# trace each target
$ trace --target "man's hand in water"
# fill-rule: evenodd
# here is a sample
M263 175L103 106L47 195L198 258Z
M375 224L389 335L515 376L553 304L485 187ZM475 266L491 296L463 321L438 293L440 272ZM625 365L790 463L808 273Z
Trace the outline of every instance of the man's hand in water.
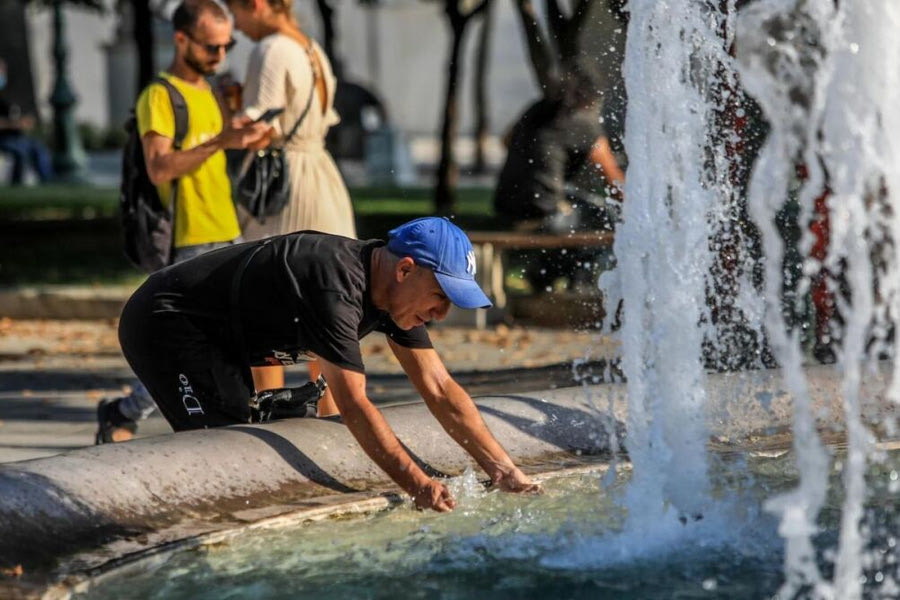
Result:
M492 485L498 487L503 491L519 493L542 493L544 489L538 484L533 482L515 466L508 470L502 470L492 477Z
M442 483L432 480L420 488L413 498L417 508L424 509L432 509L439 512L449 512L455 507L456 503L449 491Z

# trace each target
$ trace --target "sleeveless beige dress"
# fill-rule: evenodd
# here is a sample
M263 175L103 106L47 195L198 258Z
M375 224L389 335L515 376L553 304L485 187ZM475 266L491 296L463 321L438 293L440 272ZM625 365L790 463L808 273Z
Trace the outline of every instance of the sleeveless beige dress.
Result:
M250 56L243 92L244 113L254 119L268 109L284 107L285 111L271 124L275 129L274 146L284 146L291 182L291 201L280 215L268 218L261 224L243 210L240 215L244 240L252 240L299 230L313 230L350 237L356 237L353 211L348 192L335 163L325 147L325 138L329 128L341 120L333 107L336 80L327 57L318 44L312 42L310 51L316 53L325 79L327 94L326 109L322 111L322 102L313 85L313 67L306 48L287 35L273 34L260 41ZM312 101L305 119L286 145L284 140L306 107L312 93Z

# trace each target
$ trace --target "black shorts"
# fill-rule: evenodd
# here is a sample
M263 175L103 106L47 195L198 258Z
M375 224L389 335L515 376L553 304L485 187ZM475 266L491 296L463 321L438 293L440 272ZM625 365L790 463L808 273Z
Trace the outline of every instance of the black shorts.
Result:
M215 427L250 422L250 400L254 390L250 368L237 351L231 348L224 337L209 334L218 326L181 313L154 309L152 286L143 285L126 304L119 323L119 340L125 357L134 372L153 398L163 415L175 431Z

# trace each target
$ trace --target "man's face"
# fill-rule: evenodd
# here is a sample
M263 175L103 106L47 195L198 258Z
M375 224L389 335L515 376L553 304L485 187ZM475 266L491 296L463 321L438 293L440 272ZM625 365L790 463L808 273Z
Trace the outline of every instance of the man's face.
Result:
M407 330L430 321L439 321L445 318L450 307L450 301L440 286L431 270L414 264L412 259L404 258L399 261L395 270L395 285L391 286L388 311L392 320L402 329Z
M209 75L214 74L225 57L226 47L232 40L232 24L226 19L222 20L216 19L211 13L203 13L199 17L193 31L189 34L181 31L176 32L176 47L188 66L201 75Z

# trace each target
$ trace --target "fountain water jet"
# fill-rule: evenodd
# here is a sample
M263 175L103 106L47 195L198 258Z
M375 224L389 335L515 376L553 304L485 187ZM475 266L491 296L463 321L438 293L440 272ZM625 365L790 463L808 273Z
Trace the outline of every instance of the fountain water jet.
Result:
M864 419L859 390L880 351L892 354L893 321L900 312L900 262L894 240L900 237L900 207L894 206L900 185L900 149L891 135L899 130L900 76L899 5L889 0L865 3L828 0L760 0L741 9L736 30L736 64L727 57L736 3L690 2L675 7L671 2L633 1L629 5L631 13L624 71L629 99L625 143L629 158L624 222L617 233L618 272L600 280L609 297L623 296L626 317L621 331L624 370L628 379L629 413L627 446L635 471L626 501L630 514L628 528L654 527L671 503L681 515L703 512L707 497L702 354L707 291L714 258L710 243L725 217L716 206L729 205L737 191L727 177L728 145L715 126L724 93L738 80L762 108L771 130L755 164L746 202L764 243L765 316L751 304L755 294L746 278L734 280L749 330L765 332L772 351L784 370L784 385L794 400L793 439L800 481L796 489L769 499L765 507L782 519L779 531L785 541L785 583L779 595L860 598L866 538L863 533L864 473L874 445ZM843 268L851 294L838 300L844 324L838 356L842 377L845 429L849 447L843 467L845 495L833 583L822 578L813 537L826 496L829 457L817 432L810 387L805 374L801 328L788 323L783 312L785 242L775 220L788 201L798 165L804 165L809 174L797 197L801 230L812 220L814 200L827 190L832 231L826 266L834 274ZM809 287L809 275L823 266L807 259L797 291L801 299ZM895 362L892 396L900 399L900 383ZM812 241L805 232L799 250L806 257ZM892 435L896 422L883 424Z
M692 3L674 10L671 3L652 0L631 1L624 73L630 103L626 119L625 144L631 166L626 181L623 219L616 236L617 271L600 278L608 297L618 297L618 285L625 302L625 318L621 333L624 370L629 383L628 452L635 469L627 500L632 528L654 527L662 518L698 519L708 506L704 381L705 375L701 354L705 329L700 324L707 320L706 295L707 276L714 261L710 240L716 227L718 193L725 177L724 145L711 147L718 107L714 94L728 82L728 59L720 32L729 30L727 19L734 11L720 11L708 4ZM674 513L666 517L668 503L675 507Z

